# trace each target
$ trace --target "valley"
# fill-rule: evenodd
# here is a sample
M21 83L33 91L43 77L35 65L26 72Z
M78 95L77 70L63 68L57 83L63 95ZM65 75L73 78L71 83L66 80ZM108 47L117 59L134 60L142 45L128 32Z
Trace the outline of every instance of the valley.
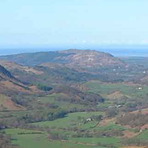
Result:
M91 50L82 50L72 49L70 50L30 53L0 56L0 141L1 148L58 148L143 148L147 148L148 144L148 85L147 81L148 75L148 71L147 58L137 57L131 57L117 58L108 53Z

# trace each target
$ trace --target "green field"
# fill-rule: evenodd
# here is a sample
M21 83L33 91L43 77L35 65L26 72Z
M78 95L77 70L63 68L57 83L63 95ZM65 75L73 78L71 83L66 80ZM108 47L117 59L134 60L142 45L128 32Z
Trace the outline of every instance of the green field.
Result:
M5 129L6 134L11 135L12 139L12 143L20 146L20 148L50 148L48 147L55 148L110 148L110 147L114 148L118 148L122 146L123 135L121 134L125 131L133 131L137 128L128 128L116 123L116 121L111 121L104 125L100 125L101 121L106 119L106 114L105 109L108 109L110 105L115 105L116 101L105 98L105 102L97 104L98 110L100 106L104 109L95 112L91 111L68 113L62 118L55 119L51 121L42 120L41 122L34 121L26 124L26 129L16 128ZM39 115L38 113L45 115L44 113L54 110L55 112L56 108L49 108L45 105L50 104L57 105L61 109L66 110L70 110L74 108L79 109L87 109L88 107L87 105L71 103L67 101L59 100L57 98L61 97L63 98L65 94L57 93L53 94L50 94L44 97L40 97L32 98L31 102L33 110L22 111L11 111L0 112L0 118L5 118L9 123L13 118L14 122L16 117L21 120L27 115L33 114L33 112L31 111L35 111L37 118ZM96 93L100 94L105 97L110 94L116 91L119 91L125 95L129 97L128 102L133 98L140 99L147 96L148 87L143 85L141 90L137 89L141 86L129 86L128 84L118 83L105 83L97 81L91 81L84 84L88 89L89 93ZM147 129L134 138L139 140L147 140L148 134ZM96 116L102 116L103 119L98 120L92 119ZM27 130L29 126L32 126L34 130ZM89 122L86 120L90 118L93 120ZM114 133L115 135L111 136L106 134L111 134ZM116 132L120 134L116 136ZM46 112L42 112L43 109ZM114 117L115 119L118 115Z
M51 147L52 148L100 148L108 148L109 145L120 146L120 138L114 137L105 137L107 136L101 137L91 137L93 138L87 137L83 137L83 136L74 138L73 136L79 132L79 131L84 130L85 133L89 132L90 133L94 131L92 130L101 131L105 131L115 129L123 130L124 128L121 126L111 123L105 126L101 126L93 127L99 122L93 121L86 123L84 123L85 120L95 115L102 115L105 113L99 112L78 112L76 113L72 113L68 114L65 118L57 119L53 121L49 121L33 123L31 124L36 126L40 129L39 127L42 127L42 131L35 130L17 129L7 129L5 130L6 134L11 135L13 140L12 141L13 144L17 144L18 145L22 148L43 148L41 147L47 148ZM58 134L63 137L64 136L65 137L66 136L67 138L63 140L62 139L56 140L50 139L50 133ZM50 132L46 132L46 129L50 130L48 131Z
M91 92L100 94L105 95L110 94L116 91L119 91L125 95L131 97L136 97L134 98L143 97L147 97L148 95L148 86L135 85L131 85L123 83L105 83L98 81L91 81L84 84L84 85L89 88L89 92Z
M72 138L68 140L63 141L57 140L51 140L48 138L48 134L44 132L38 134L38 131L29 130L19 129L9 129L5 130L7 134L12 135L12 140L13 144L19 145L22 148L43 148L41 147L47 148L51 147L52 148L93 148L106 148L107 146L108 144L112 144L118 146L120 141L118 138L113 138L115 137L109 138L104 137L100 138ZM107 145L105 146L97 146L98 144L105 145Z
M102 115L105 113L101 112L78 112L76 113L72 113L68 114L65 118L58 119L53 121L48 121L35 123L32 125L36 125L44 127L48 127L63 128L72 127L90 128L90 127L95 125L98 122L94 121L90 123L92 124L85 124L84 126L83 122L89 118L96 115ZM82 126L83 124L83 127Z
M147 140L148 138L148 130L143 131L139 136L136 137L140 139Z
M82 138L74 138L67 141L50 140L48 137L47 133L43 132L39 134L37 133L38 131L29 130L19 129L8 129L6 130L5 130L7 134L11 135L13 140L12 139L13 144L17 144L18 145L22 148L50 148L48 147L55 148L93 148L106 148L103 146L97 146L98 143L105 144L116 144L120 141L119 140L118 138ZM33 134L32 134L33 132L35 133ZM36 131L37 134L35 134Z
M86 106L85 105L70 103L72 102L66 101L58 100L58 98L64 98L65 96L65 95L61 93L57 93L57 95L55 92L54 94L48 95L44 97L39 97L35 99L41 103L45 104L49 104L48 103L60 106L60 108L65 109L65 108L69 110L74 108L81 109L86 108Z

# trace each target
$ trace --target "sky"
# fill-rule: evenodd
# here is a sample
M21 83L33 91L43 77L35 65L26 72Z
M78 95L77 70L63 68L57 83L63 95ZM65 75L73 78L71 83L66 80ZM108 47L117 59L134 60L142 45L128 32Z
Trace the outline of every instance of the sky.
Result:
M0 0L0 48L30 48L34 47L43 48L45 47L50 48L90 48L102 46L132 46L141 45L143 46L148 45L148 0Z

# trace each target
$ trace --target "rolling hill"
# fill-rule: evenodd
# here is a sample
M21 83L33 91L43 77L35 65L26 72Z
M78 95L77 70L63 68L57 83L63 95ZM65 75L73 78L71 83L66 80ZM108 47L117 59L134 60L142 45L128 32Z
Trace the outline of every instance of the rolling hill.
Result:
M60 86L55 88L49 93L54 94L61 94L65 96L58 99L60 100L67 101L68 101L72 103L77 103L75 104L79 103L77 104L81 103L94 104L94 105L98 103L98 102L102 102L101 103L105 101L103 97L102 98L99 94L91 93L87 93L83 92L76 88L67 86Z
M28 91L26 86L23 84L18 80L6 69L2 66L0 64L0 110L20 110L24 109L23 107L17 104L11 100L11 98L12 94L17 93L19 92L17 91L22 91L26 92Z
M14 91L12 90L16 91L14 90L19 91L23 91L28 92L29 90L29 88L25 85L18 79L13 76L7 69L0 65L0 86L1 90L0 88L0 93L3 92L8 92L6 91L10 92L11 90Z
M94 67L110 66L115 65L117 66L124 65L124 62L119 59L115 57L110 54L93 50L84 50L70 49L72 50L56 51L45 52L31 53L17 54L15 55L1 56L0 59L4 59L10 61L29 66L33 66L42 64L43 63L52 63L65 64L66 66L75 67L87 68Z
M70 50L56 51L44 52L32 53L28 53L12 55L4 56L0 56L0 64L8 68L12 73L16 77L24 82L29 83L27 82L35 84L35 82L42 83L46 83L44 84L49 85L52 83L82 82L93 79L97 79L105 81L109 81L115 79L113 80L117 81L122 79L117 75L121 71L124 76L125 74L125 68L127 65L121 60L107 53L91 50L82 50L72 49ZM116 70L115 72L112 70Z
M7 70L7 69L0 65L0 110L20 110L24 109L24 107L18 104L17 103L16 99L19 94L25 94L23 95L27 94L25 95L33 94L38 91L39 92L34 86L34 89L32 85L32 87L30 87L22 83L19 79L12 75L10 71Z
M89 73L78 71L73 68L67 67L63 64L49 63L44 63L40 65L32 67L30 66L26 66L18 64L17 63L4 60L0 60L0 64L7 68L14 76L23 82L27 84L37 84L41 83L43 84L50 85L53 83L62 84L60 83L77 82L81 82L97 77L102 77L98 74L97 76Z

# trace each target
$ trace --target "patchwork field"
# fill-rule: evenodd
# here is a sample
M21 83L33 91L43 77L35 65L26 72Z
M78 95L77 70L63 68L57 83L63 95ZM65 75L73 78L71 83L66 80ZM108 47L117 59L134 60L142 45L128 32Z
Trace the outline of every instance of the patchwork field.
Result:
M89 88L89 92L93 92L101 94L107 96L105 95L109 95L116 92L119 97L122 97L124 95L128 97L137 97L135 98L142 97L146 97L148 95L147 91L148 93L148 86L142 86L137 84L123 83L105 83L98 81L91 81L84 84L84 85Z

